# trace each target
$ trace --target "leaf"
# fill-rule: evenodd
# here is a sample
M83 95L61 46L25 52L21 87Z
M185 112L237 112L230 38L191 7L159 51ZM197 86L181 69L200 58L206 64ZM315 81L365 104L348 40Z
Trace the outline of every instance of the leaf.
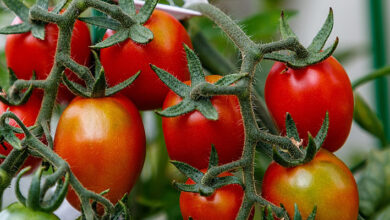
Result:
M363 129L369 133L377 137L385 144L386 140L383 123L382 122L361 96L356 92L354 92L354 114L353 116L356 123Z
M113 19L103 16L97 16L93 17L82 17L78 18L79 20L92 25L107 29L115 30L116 31L120 29L121 28L121 24L117 21Z
M135 42L141 44L146 44L150 42L153 38L154 36L152 31L142 25L138 24L134 24L130 27L129 32L129 38L133 40Z
M129 34L129 30L127 29L119 29L116 33L103 41L90 47L93 48L100 49L112 46L113 45L118 44L128 39Z
M0 34L16 34L23 33L27 32L31 30L31 26L27 23L22 23L20 24L12 25L1 28L0 29Z
M308 48L309 51L317 52L321 50L325 44L333 28L333 12L332 8L330 8L328 16L324 24L321 29L317 34Z
M157 75L162 82L169 87L172 91L178 95L183 98L188 94L190 93L190 87L182 82L172 75L164 70L157 67L151 64L150 66Z
M359 196L359 204L360 212L365 216L370 217L381 211L381 209L389 205L390 199L390 149L380 151L373 151L369 153L367 161L367 165L365 169L364 169L358 182Z

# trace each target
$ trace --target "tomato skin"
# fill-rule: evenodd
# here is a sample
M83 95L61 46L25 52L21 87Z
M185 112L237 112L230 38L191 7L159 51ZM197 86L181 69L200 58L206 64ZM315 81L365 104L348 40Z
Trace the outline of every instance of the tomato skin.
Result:
M272 68L267 78L265 86L265 100L268 108L275 122L283 134L285 134L285 122L286 112L290 113L296 124L300 136L307 144L307 131L315 137L321 126L327 110L329 114L329 129L323 147L332 152L338 150L345 142L349 134L353 117L353 110L354 104L353 97L353 93L350 81L345 71L335 58L330 57L320 63L300 69L296 69L286 68L286 64L276 62Z
M186 57L184 50L183 43L191 47L192 45L189 36L183 26L174 17L163 11L155 10L150 18L144 25L153 32L154 36L153 40L149 43L144 45L138 44L129 39L117 45L102 49L100 57L103 66L105 70L107 81L112 86L124 81L141 70L141 74L134 82L131 86L121 91L121 93L131 99L140 110L147 110L160 108L169 89L158 77L149 65L152 64L167 71L182 81L189 80ZM108 29L103 39L112 36L115 32Z
M244 128L238 100L236 96L231 95L229 96L214 96L211 100L219 115L218 120L214 121L206 119L200 112L195 111L176 117L162 117L162 125L165 142L170 159L184 162L199 169L207 168L212 144L216 147L220 164L224 164L232 161L237 160L241 157L244 143ZM182 99L170 90L163 104L163 109L178 104ZM222 77L213 74L212 76L206 76L206 81L213 83ZM184 82L189 85L190 81Z
M0 116L8 110L14 113L27 127L32 126L35 124L38 115L40 110L43 94L42 96L42 92L35 90L32 94L29 99L25 104L17 106L9 106L1 102L0 103ZM24 163L21 169L28 166L32 166L31 173L41 163L41 159L33 156L29 156ZM2 146L0 146L0 154L5 155L9 154L13 148L11 145L6 142L3 143L6 149ZM19 127L14 120L10 120L9 125ZM19 139L23 139L25 134L15 134ZM5 159L0 159L1 164Z
M86 189L99 193L107 189L111 190L104 196L115 204L125 193L129 192L135 183L141 171L145 157L145 134L141 118L138 111L130 100L123 96L117 95L117 96L101 98L75 98L64 111L60 118L54 140L54 149L57 154L67 161L72 171ZM72 189L68 192L67 199L72 206L80 210L80 200Z
M59 220L59 218L55 215L51 213L48 213L40 211L33 210L24 206L23 204L19 203L13 203L6 208L0 212L0 219L5 220L44 220L42 219L49 220Z
M343 162L327 150L321 149L312 161L306 164L292 168L284 168L273 161L267 169L263 179L262 192L263 197L276 205L282 203L285 207L290 217L294 216L294 203L296 203L302 215L302 219L306 219L312 211L315 205L317 205L317 211L316 220L332 220L336 219L351 220L356 220L358 215L359 201L357 186L354 178L351 172Z
M210 219L217 220L235 220L241 206L244 194L244 192L241 186L236 184L224 186L216 190L211 196L207 197L202 196L197 193L185 192L181 192L180 197L180 207L182 215L184 220L188 220L190 216L195 220L206 220ZM226 172L227 173L220 174L219 177L228 176L234 176L230 173ZM185 184L194 184L194 180L188 179ZM252 211L249 219L253 219L254 212ZM206 172L203 169L202 172Z
M50 72L54 62L54 57L56 49L58 36L59 31L57 25L50 23L45 26L45 40L41 40L34 37L31 32L19 34L13 34L7 35L5 49L5 51L7 66L13 70L18 78L23 79L31 79L34 70L35 71L37 79L46 79ZM90 61L90 50L91 40L88 26L83 22L76 20L71 40L71 57L78 63L85 66L88 66ZM71 101L74 96L65 86L61 84L59 90L57 101L66 103ZM81 81L70 71L66 69L67 76L71 79ZM23 22L17 16L11 24L18 24Z

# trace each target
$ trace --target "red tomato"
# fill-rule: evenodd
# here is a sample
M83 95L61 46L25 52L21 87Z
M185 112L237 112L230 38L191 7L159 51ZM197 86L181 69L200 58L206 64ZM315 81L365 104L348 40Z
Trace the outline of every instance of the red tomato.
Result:
M34 70L38 79L46 79L50 72L54 62L54 57L57 44L58 34L58 29L57 25L51 23L46 25L45 30L45 40L41 40L34 37L31 32L19 34L14 34L8 35L6 39L5 52L8 67L12 69L18 78L23 79L31 79ZM90 33L86 24L80 21L76 20L71 41L71 57L78 63L82 65L88 65L90 60L90 51L89 47L91 43ZM64 85L60 85L57 101L61 102L69 102L74 96ZM72 75L71 79L78 80L78 79L70 70L65 70L68 76ZM23 22L19 18L15 18L12 24L18 24Z
M241 158L244 142L244 128L238 100L236 96L230 96L214 96L211 100L219 115L218 120L214 121L206 119L200 112L195 111L176 117L162 117L162 123L163 131L166 145L170 159L175 160L182 161L191 165L199 169L207 168L212 144L216 147L220 164L224 164ZM178 95L170 91L164 101L163 108L164 109L177 104L182 100ZM206 80L211 83L218 81L222 76L213 75L211 76L206 76ZM184 83L190 85L190 80Z
M217 220L235 220L238 213L242 203L244 192L240 185L233 184L224 186L216 190L211 196L207 197L202 196L197 193L185 192L181 192L180 197L180 207L182 215L184 220L188 220L190 216L195 220L206 220L210 219ZM220 177L227 176L232 176L232 173L224 173L220 175ZM186 184L194 184L194 180L188 179ZM252 211L249 219L253 219L254 212Z
M17 106L10 106L3 104L5 103L0 102L0 116L8 110L12 112L21 119L23 123L27 126L33 126L35 123L40 110L42 98L42 93L39 91L34 91L27 102L25 104ZM32 170L40 165L41 159L33 156L29 156L24 163L23 167L32 166ZM13 148L13 147L6 142L4 142L4 146L0 146L0 154L4 155L8 155ZM10 125L14 126L19 127L14 120L10 120ZM20 139L24 139L24 134L15 134ZM0 159L0 163L2 163L4 159Z
M130 87L125 89L120 92L130 98L140 110L147 110L160 108L169 89L158 77L150 67L149 64L153 64L167 71L183 82L189 79L186 57L184 50L183 43L191 47L191 41L185 29L174 17L163 11L155 10L150 18L144 25L153 32L154 38L150 43L142 45L136 43L129 39L117 45L102 49L100 54L101 62L105 70L107 81L112 86L121 82L130 77L141 70L141 74ZM107 30L104 39L112 36L115 32L111 30Z
M306 164L292 168L286 168L281 166L274 162L267 169L263 179L262 192L264 198L276 205L280 205L282 203L285 207L290 217L294 216L294 203L296 203L302 215L302 219L307 219L316 204L317 210L316 220L333 220L337 219L348 220L356 220L358 215L359 202L357 186L353 175L343 162L327 150L321 149L312 161Z
M280 130L285 134L285 122L286 112L290 113L296 124L300 136L307 144L307 132L316 135L320 128L327 110L329 114L329 129L323 147L332 152L338 150L345 142L349 134L353 117L353 93L350 81L345 71L335 58L331 57L320 63L300 69L295 69L287 68L285 64L276 62L272 68L265 83L265 100L271 114Z
M129 192L136 181L140 173L144 162L145 154L145 134L141 118L137 110L132 102L126 98L118 95L119 96L100 98L75 98L64 111L60 118L56 132L54 142L54 149L57 154L67 161L72 171L75 175L86 188L95 192L100 193L109 188L109 192L104 196L115 204L124 194ZM66 198L73 207L80 209L80 203L79 199L73 190L70 190Z

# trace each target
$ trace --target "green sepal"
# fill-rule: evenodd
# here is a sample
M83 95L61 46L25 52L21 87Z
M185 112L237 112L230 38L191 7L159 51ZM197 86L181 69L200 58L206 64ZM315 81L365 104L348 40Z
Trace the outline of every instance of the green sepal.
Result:
M29 23L29 8L23 3L19 0L3 0L3 3L12 11L23 21L26 23Z
M194 87L200 84L201 83L206 82L205 80L205 76L203 70L200 60L197 56L194 51L189 48L186 44L183 44L184 49L185 49L187 60L187 65L190 73L191 87Z
M214 120L214 121L218 120L218 113L212 104L210 99L203 99L197 101L196 109L200 111L203 116L209 120Z
M274 220L273 213L272 209L270 205L268 205L262 208L262 220Z
M142 25L138 24L134 24L130 26L129 31L128 37L134 41L135 42L141 44L146 44L150 42L153 38L154 36L152 31Z
M237 74L230 74L223 77L217 81L214 85L221 86L227 86L231 85L236 82L250 75L247 73L239 73Z
M331 7L329 10L329 13L327 18L321 29L314 38L311 44L309 45L308 50L311 51L319 51L322 49L326 42L333 28L333 22L334 24L333 15L333 11Z
M31 168L30 166L27 167L21 170L17 176L15 186L15 194L20 203L21 203L25 206L26 206L26 202L27 200L23 195L20 190L20 180L22 176L28 172Z
M37 5L42 8L44 9L48 9L49 4L49 0L38 0L36 1L36 5Z
M185 84L169 73L164 70L157 67L151 64L152 65L150 65L152 69L157 75L162 82L168 86L171 90L182 98L183 98L188 94L189 94L191 90L190 86L189 86Z
M39 24L33 23L32 25L31 32L34 37L40 39L40 40L44 40L45 38L45 24Z
M322 145L326 138L329 126L329 114L330 113L326 112L325 117L323 121L322 125L316 136L314 140L315 144L317 146L318 150Z
M218 166L219 160L217 152L213 144L212 143L211 150L209 160L209 164L208 169L212 168L213 167Z
M53 139L51 135L50 128L50 126L49 121L42 121L41 124L41 126L44 132L45 138L47 142L48 147L51 149L53 149Z
M89 24L92 25L100 27L105 29L118 30L121 28L121 24L117 21L108 17L102 16L93 17L82 17L78 18L79 20Z
M156 111L157 114L164 117L175 117L184 114L194 111L195 107L195 106L194 102L190 99L188 98L186 98L176 105L172 106L161 111Z
M295 202L294 205L294 215L293 219L296 220L302 220L302 217L298 208L298 206Z
M216 189L227 185L236 184L241 185L239 186L244 187L244 185L238 177L234 176L226 176L222 177L216 177L214 183L210 185L212 188Z
M91 93L87 91L87 89L82 86L81 85L71 81L65 76L67 75L63 73L62 77L62 81L64 84L71 92L77 96L86 97L90 97Z
M90 47L96 49L100 49L112 46L113 45L118 44L128 39L130 30L128 29L121 28L113 35L103 41L96 44Z
M126 205L127 203L128 205L128 197L127 192L122 198L122 199L117 202L114 208L114 213L111 217L110 219L117 220L130 220L130 211Z
M31 84L24 92L20 91L17 91L18 95L15 97L8 97L0 95L0 101L10 106L16 106L25 104L31 96L34 88L33 87ZM5 86L4 87L4 91L10 90L9 89L17 79L15 74L14 73L10 68L9 71L9 81L8 79L9 85ZM35 80L36 79L36 75L34 71L31 80ZM20 94L21 96L21 97L19 96Z
M96 77L95 83L94 84L92 88L91 94L91 98L95 98L104 97L105 95L105 91L107 86L105 76L104 71L105 70L101 69L99 74Z
M171 161L172 164L182 173L186 176L192 179L195 183L199 183L201 180L204 174L202 172L188 164L178 161Z
M314 158L316 154L319 149L316 144L313 138L309 132L308 134L308 144L305 150L305 156L303 160L300 162L303 164L310 162Z
M17 138L13 130L8 126L2 127L4 126L0 126L0 137L2 137L2 139L8 143L14 148L18 150L21 150L25 148L25 147L22 146L21 141L19 138Z
M190 184L192 185L188 184L179 183L175 181L174 180L173 185L174 187L180 191L187 192L192 192L196 193L199 192L199 185L197 184Z
M280 18L280 27L281 37L284 39L288 39L286 38L292 37L297 38L296 34L294 33L286 20L284 13L284 11L282 11Z
M1 28L0 29L0 34L18 34L27 32L31 30L31 25L30 25L27 23L19 23L21 24L12 25Z
M66 5L68 2L68 0L61 0L61 1L57 3L55 7L52 11L52 13L58 14Z
M290 161L281 155L278 150L274 147L272 157L274 161L284 167L293 167L299 165L299 162L297 161Z
M134 1L132 0L119 0L118 3L120 7L123 11L131 16L135 16L136 15L136 11Z
M286 116L285 124L286 128L286 133L287 137L292 138L294 138L295 141L300 141L300 139L298 131L296 127L296 125L290 114L287 111Z
M42 202L42 204L40 206L40 210L50 213L58 209L58 208L62 203L67 193L70 179L69 174L70 173L66 173L65 175L65 179L63 182L60 178L58 181L58 185L57 183L56 189L54 193L49 200ZM41 195L42 197L44 196L42 195Z
M125 88L129 86L137 79L141 72L141 70L134 75L122 82L112 87L106 88L105 96L111 96L119 92Z
M156 6L158 2L158 0L146 0L143 6L139 11L135 18L140 24L144 24L150 17Z
M369 133L377 137L381 140L382 143L386 143L386 138L382 121L379 119L377 115L357 92L354 92L354 114L353 116L356 123L362 128Z
M35 173L32 179L30 187L28 193L28 195L26 203L26 207L30 208L34 210L40 210L40 205L39 207L41 197L40 186L42 173L43 171L43 167L39 167L37 171Z
M307 220L315 220L315 219L317 212L317 206L314 206L314 207L311 213L308 217Z

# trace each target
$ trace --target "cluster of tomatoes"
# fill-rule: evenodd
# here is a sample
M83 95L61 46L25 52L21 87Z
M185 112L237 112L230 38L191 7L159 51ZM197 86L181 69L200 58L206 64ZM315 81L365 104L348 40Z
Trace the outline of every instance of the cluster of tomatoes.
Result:
M153 32L154 38L150 43L143 45L137 44L129 39L119 44L100 50L100 58L109 85L116 85L141 70L141 74L132 85L112 97L92 98L75 97L62 84L59 88L57 102L70 103L60 117L54 140L54 151L68 162L72 171L86 188L98 193L110 189L104 196L115 204L126 193L130 192L142 169L145 156L145 134L139 110L164 109L179 103L181 98L160 81L148 64L152 64L167 71L186 84L190 84L186 59L183 44L191 46L191 41L184 27L170 15L156 10L145 25ZM356 184L352 175L346 166L331 153L341 147L348 136L352 120L353 106L353 96L349 79L340 64L333 58L329 58L321 63L298 70L287 68L283 63L276 63L272 69L266 82L265 95L267 105L281 132L285 132L284 124L286 112L290 113L295 121L301 137L307 136L307 132L314 134L319 130L326 112L329 112L329 131L323 147L328 150L321 150L310 163L292 168L285 168L275 163L271 164L264 177L262 194L268 200L277 205L282 203L291 217L296 202L304 217L308 217L315 204L318 209L317 219L357 219L358 199ZM163 118L163 129L167 150L171 159L185 162L203 171L207 168L211 146L215 145L221 165L241 158L244 142L244 128L238 100L236 96L214 96L210 100L220 116L216 121L207 120L202 114L196 111L175 117ZM47 24L45 40L38 40L29 33L8 35L6 45L7 64L20 79L30 79L34 71L38 79L45 79L49 74L53 64L59 29L53 24ZM218 189L211 197L203 197L194 193L182 192L179 200L184 219L234 219L241 205L244 193L240 185L230 185ZM87 25L80 21L76 21L71 42L71 57L81 65L90 66L90 35ZM25 104L18 106L10 106L0 103L1 114L8 109L22 119L26 126L33 126L41 107L42 91L36 90ZM75 208L80 209L80 202L76 193L71 189L66 198ZM39 159L30 157L25 165L39 164ZM216 82L221 76L207 76L206 80L211 83ZM71 80L80 80L68 69L65 73ZM5 144L5 148L0 150L0 154L8 154L12 147ZM105 39L113 35L114 31L108 30L105 35ZM15 23L22 22L16 18ZM210 213L217 214L213 218Z

